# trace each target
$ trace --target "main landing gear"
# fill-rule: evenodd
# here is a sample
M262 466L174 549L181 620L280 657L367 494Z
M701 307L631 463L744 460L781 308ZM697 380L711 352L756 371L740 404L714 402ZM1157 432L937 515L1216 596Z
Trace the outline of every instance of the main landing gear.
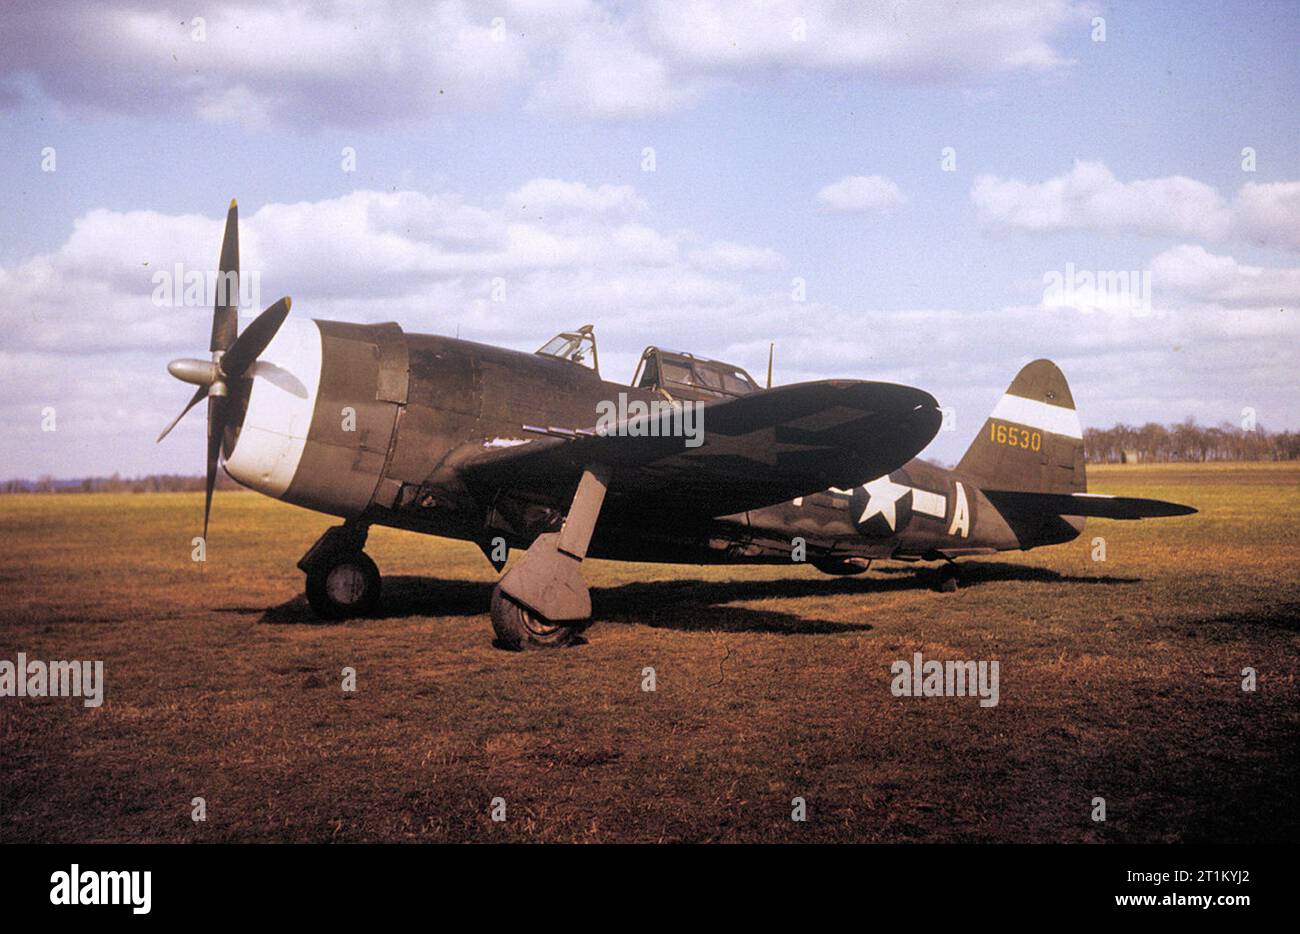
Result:
M306 574L306 597L313 611L323 619L338 620L371 614L377 609L381 591L381 576L375 563L363 550L368 531L366 527L346 523L327 530L297 564Z
M514 650L563 647L574 643L582 631L590 625L591 605L589 590L581 574L580 565L586 554L608 485L609 469L594 463L585 469L560 532L544 533L537 538L519 561L500 581L492 593L491 620L499 646Z

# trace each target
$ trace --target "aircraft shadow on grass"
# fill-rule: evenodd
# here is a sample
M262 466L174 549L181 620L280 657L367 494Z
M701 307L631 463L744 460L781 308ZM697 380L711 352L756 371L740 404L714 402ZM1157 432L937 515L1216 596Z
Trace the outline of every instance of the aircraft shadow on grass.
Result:
M851 596L935 589L938 568L880 567L888 578L808 578L744 581L708 581L684 579L592 588L593 618L602 625L636 625L699 632L762 632L792 635L818 635L872 630L871 624L804 617L792 612L735 605L743 601ZM379 607L372 620L423 616L477 616L487 612L494 583L398 575L385 578ZM1064 575L1049 569L996 562L983 562L961 565L961 589L1008 581L1102 585L1137 584L1139 578ZM250 614L261 612L259 623L321 625L302 595L263 611L250 607L225 607L218 612ZM951 599L951 595L935 595L937 599Z

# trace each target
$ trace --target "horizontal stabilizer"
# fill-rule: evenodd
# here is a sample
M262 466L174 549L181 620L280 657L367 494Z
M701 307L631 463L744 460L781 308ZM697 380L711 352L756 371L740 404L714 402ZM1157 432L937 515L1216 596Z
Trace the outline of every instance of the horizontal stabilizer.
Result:
M985 490L984 494L1002 513L1023 517L1036 516L1075 516L1131 520L1135 519L1176 516L1194 514L1197 510L1189 506L1158 500L1087 493L1055 493Z

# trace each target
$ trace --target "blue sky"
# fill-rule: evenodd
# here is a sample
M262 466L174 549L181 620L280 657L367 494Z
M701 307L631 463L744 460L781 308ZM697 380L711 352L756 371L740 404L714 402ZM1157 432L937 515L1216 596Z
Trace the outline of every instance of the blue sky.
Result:
M201 418L191 418L161 447L152 440L188 394L164 372L168 358L204 352L210 310L152 301L157 270L213 266L227 199L240 198L245 268L259 273L262 305L291 293L296 315L399 323L531 350L558 328L595 323L606 378L627 379L644 344L679 347L763 370L767 340L777 341L777 381L837 376L891 379L926 387L958 415L929 453L951 463L1020 365L1040 355L1058 360L1070 379L1085 425L1151 421L1238 422L1247 407L1269 428L1298 428L1296 304L1300 294L1300 8L1296 4L856 3L719 0L613 5L587 0L506 0L482 4L225 4L159 13L146 4L9 4L0 15L0 159L8 221L0 231L0 411L14 439L0 453L0 477L199 470ZM1122 294L1045 299L1045 274L1082 271L1150 273L1148 307ZM356 171L341 170L343 148L356 150ZM794 279L805 280L806 301L790 301ZM57 411L57 431L40 430L48 407ZM943 148L955 149L955 171L941 170ZM642 171L644 148L654 148L655 171ZM45 147L54 147L55 171L42 171ZM1255 150L1255 171L1243 171L1244 148ZM505 283L505 301L489 298L495 279Z

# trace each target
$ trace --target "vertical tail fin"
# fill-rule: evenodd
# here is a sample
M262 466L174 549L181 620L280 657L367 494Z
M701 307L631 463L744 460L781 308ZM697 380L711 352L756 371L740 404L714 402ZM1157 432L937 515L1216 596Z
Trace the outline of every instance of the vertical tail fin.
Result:
M957 467L957 471L968 476L986 489L1058 493L1086 492L1087 488L1081 427L1069 387L1060 369L1049 360L1039 359L1021 369L986 421Z

